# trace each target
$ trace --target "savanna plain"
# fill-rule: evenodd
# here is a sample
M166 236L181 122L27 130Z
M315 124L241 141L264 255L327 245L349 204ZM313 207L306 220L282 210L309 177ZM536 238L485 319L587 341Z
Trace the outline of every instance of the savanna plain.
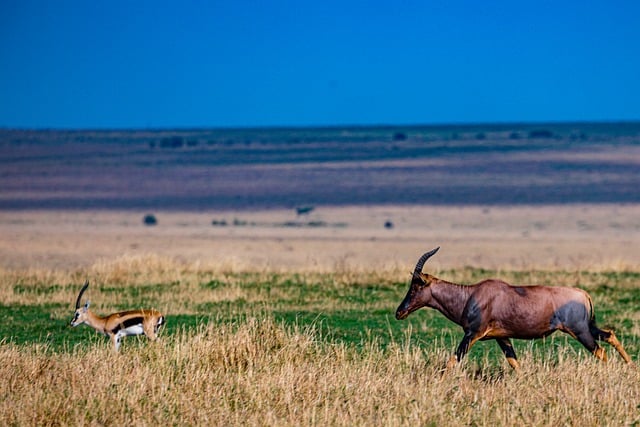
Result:
M463 335L461 329L432 309L419 310L403 321L396 321L394 311L405 295L417 257L438 245L442 249L425 265L425 271L447 280L468 285L492 276L520 285L535 284L582 287L592 295L599 326L611 326L636 365L640 359L640 269L639 260L640 206L630 194L623 200L578 200L567 203L428 204L383 199L383 203L318 203L306 212L282 206L213 205L179 209L147 204L110 207L96 199L91 206L64 206L63 201L87 200L73 195L97 183L66 190L83 172L78 170L56 180L55 189L63 198L51 199L45 185L56 150L33 141L28 148L5 136L5 190L1 190L0 231L0 424L5 425L392 425L640 425L640 369L624 363L614 349L603 343L610 360L600 363L571 337L558 333L537 341L513 340L522 372L512 371L494 341L478 342L457 368L443 369ZM85 295L98 314L137 308L156 308L166 315L166 325L155 343L139 337L126 337L118 354L114 353L108 339L85 326L69 327L78 291L87 278L91 284ZM634 187L637 175L617 175L615 164L634 170L639 164L636 139L617 145L602 137L586 149L544 150L536 158L597 160L611 165L588 175L604 197L611 179ZM406 181L394 171L410 162L442 163L459 161L460 151L454 157L407 159L315 160L302 168L341 173L345 168L373 174L384 173L398 185ZM295 167L261 161L259 165L237 165L275 180L289 181ZM407 133L394 138L394 157L405 147L431 143ZM473 130L469 146L490 144L492 130ZM121 171L110 176L109 165L92 169L120 190ZM510 131L500 130L496 144L525 144ZM566 183L585 181L583 168L569 167ZM46 172L30 181L20 161ZM203 143L193 142L182 148L169 147L172 158ZM314 202L284 193L278 196L295 204ZM532 153L510 153L529 165ZM157 224L144 225L143 216L152 212ZM230 172L226 163L206 177ZM353 186L363 199L370 196L365 187ZM546 148L570 139L543 140ZM462 144L465 135L459 130L452 144ZM234 146L225 134L222 152ZM506 154L488 152L492 162ZM502 176L498 186L516 184ZM48 156L24 154L34 149ZM467 158L485 159L476 151ZM238 149L250 146L243 137Z

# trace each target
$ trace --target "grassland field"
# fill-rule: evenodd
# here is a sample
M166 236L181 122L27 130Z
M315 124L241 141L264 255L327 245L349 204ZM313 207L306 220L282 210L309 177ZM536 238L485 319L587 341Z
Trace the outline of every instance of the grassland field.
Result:
M386 271L365 275L355 272L308 272L238 271L210 268L155 256L128 256L73 271L51 270L1 270L2 302L0 307L2 346L0 422L4 425L70 425L163 424L336 425L404 424L439 425L503 425L513 423L532 425L629 425L640 422L640 372L624 363L608 345L609 363L600 363L567 335L557 334L543 340L514 342L524 371L518 375L510 369L493 341L477 343L461 366L445 373L443 368L462 335L458 327L433 310L421 310L400 323L392 315L407 289L406 272ZM496 274L512 282L579 286L592 294L600 324L612 324L634 362L640 359L639 272L626 270L578 271L556 270L494 271L468 267L431 271L440 276L466 284ZM166 313L167 323L159 341L153 343L137 337L126 337L119 355L115 355L107 338L84 326L74 329L69 326L78 285L85 276L94 279L86 295L99 314L135 307L155 307Z
M637 263L638 207L634 205L518 206L514 207L365 207L321 208L302 218L289 211L184 213L158 212L156 226L144 226L141 212L93 211L10 211L1 213L0 324L2 363L0 375L0 423L4 425L228 424L235 425L579 425L632 425L640 422L640 370L627 364L605 343L609 361L601 364L571 338L558 332L545 340L514 342L523 372L513 373L494 342L478 342L461 365L448 373L442 370L462 336L461 330L434 310L422 309L403 321L395 321L394 311L406 292L412 266L421 252L439 244L443 249L426 266L427 272L468 285L486 277L498 277L517 284L541 284L582 287L592 294L600 326L612 326L635 363L640 359L640 268ZM108 339L85 326L70 328L76 294L86 278L92 283L85 295L99 314L140 307L156 308L166 314L167 323L158 342L136 337L125 338L120 354L115 355ZM389 220L395 224L391 230L382 225ZM212 225L225 219L227 226ZM305 226L310 222L327 226Z

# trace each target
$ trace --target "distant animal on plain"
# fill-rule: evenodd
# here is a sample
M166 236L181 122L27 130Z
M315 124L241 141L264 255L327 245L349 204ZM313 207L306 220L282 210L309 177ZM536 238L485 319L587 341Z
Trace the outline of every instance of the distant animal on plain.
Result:
M89 286L89 281L87 280L80 291L76 301L75 313L70 326L75 327L83 323L111 338L115 351L118 352L120 347L122 337L127 336L144 334L152 341L156 341L159 328L163 326L165 322L164 316L158 310L143 309L119 312L102 317L89 310L89 300L81 307L81 299L83 294Z
M463 328L464 335L455 353L446 364L448 368L455 366L478 340L496 340L510 365L518 371L519 364L510 339L535 339L545 337L558 330L573 336L598 359L606 361L607 357L604 349L596 341L604 341L613 346L627 363L633 363L612 330L599 329L596 325L592 300L588 293L578 288L545 286L513 286L503 281L491 279L472 285L463 285L452 283L422 272L425 262L438 251L439 247L422 255L416 264L408 293L397 309L395 316L400 321L424 306L438 310L446 317Z

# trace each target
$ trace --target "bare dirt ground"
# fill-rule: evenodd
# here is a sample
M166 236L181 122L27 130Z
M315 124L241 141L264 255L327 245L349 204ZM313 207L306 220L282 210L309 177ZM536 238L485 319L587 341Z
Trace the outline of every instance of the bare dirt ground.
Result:
M421 253L440 245L443 250L429 264L436 268L468 265L491 268L638 268L640 257L640 122L385 128L354 128L137 131L46 131L0 130L0 267L75 269L123 256L158 255L225 268L248 269L328 270L349 268L410 270ZM159 223L151 228L141 223L145 213L155 213ZM316 207L309 215L297 216L294 207Z
M297 216L294 210L179 212L155 212L158 224L154 226L143 226L144 212L122 211L0 211L0 267L10 269L54 269L72 270L119 257L156 255L223 269L321 271L341 269L405 269L409 272L417 258L425 251L441 245L441 252L429 262L432 269L468 266L503 269L547 268L578 269L640 269L640 205L601 205L424 207L419 206L319 207L308 215ZM393 228L385 228L385 222L392 222ZM214 220L227 225L211 225Z

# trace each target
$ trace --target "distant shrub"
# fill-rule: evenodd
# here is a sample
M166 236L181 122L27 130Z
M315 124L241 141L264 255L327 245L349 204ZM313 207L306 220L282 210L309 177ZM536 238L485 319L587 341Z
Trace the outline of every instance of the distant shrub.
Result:
M479 133L477 133L475 138L477 139L475 140L485 140L486 138L486 137L485 133L481 132Z
M329 225L324 221L309 221L307 224L308 227L325 227Z
M226 220L222 219L223 220L218 220L214 219L213 221L212 219L212 226L221 226L223 227L228 225Z
M276 225L283 227L300 227L303 225L299 222L295 221L285 221L285 222Z
M308 227L312 228L323 227L327 227L331 225L323 221L311 221L307 222L293 221L286 221L282 223L276 224L274 225L276 226L294 228L299 228Z
M160 142L160 146L163 148L179 148L183 146L184 145L184 141L182 137L178 136L173 136L171 137L163 138Z
M392 229L394 226L393 222L389 220L387 220L384 225L385 228L388 229Z
M297 215L301 215L308 214L314 210L316 208L313 206L299 206L301 207L296 207L296 211Z
M199 143L200 142L196 139L190 139L185 143L190 147L194 147L198 145Z
M543 130L533 130L529 132L529 138L536 139L536 138L540 139L547 138L551 138L553 137L553 133L551 131L542 129Z
M393 141L403 141L407 140L407 136L405 133L401 132L397 132L393 134Z
M509 139L513 139L512 140L516 139L520 139L520 134L517 132L512 132L509 137Z
M157 224L157 220L155 216L152 214L148 214L144 216L143 221L144 225L151 226L153 226Z

